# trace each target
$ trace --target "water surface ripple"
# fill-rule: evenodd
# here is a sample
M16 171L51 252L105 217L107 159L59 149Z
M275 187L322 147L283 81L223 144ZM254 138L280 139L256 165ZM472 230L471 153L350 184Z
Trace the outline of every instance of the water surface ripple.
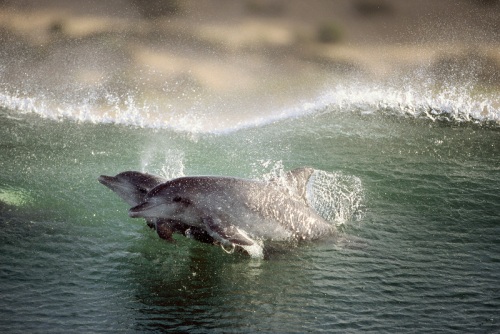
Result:
M467 122L396 116L382 112L368 113L327 108L232 131L207 134L109 124L45 119L36 114L20 113L14 109L0 109L0 331L5 333L158 332L168 331L198 333L247 332L399 332L500 332L500 222L500 132L497 127ZM127 218L127 206L96 181L97 176L133 169L169 176L203 174L216 174L255 178L272 172L276 167L288 169L306 165L359 181L362 185L361 214L339 224L339 237L287 249L276 249L263 261L252 260L241 254L225 254L220 248L201 244L179 237L175 243L165 243L141 221Z

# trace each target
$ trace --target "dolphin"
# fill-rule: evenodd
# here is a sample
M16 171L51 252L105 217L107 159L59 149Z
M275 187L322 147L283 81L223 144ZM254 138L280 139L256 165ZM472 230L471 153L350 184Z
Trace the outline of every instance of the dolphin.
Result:
M113 191L128 204L132 206L142 203L144 198L150 190L158 185L167 181L167 180L160 177L145 173L134 171L127 171L119 173L115 177L111 176L101 175L98 179L99 182Z
M160 218L178 221L193 228L205 231L225 249L232 251L237 248L241 248L253 257L262 258L264 242L271 241L298 242L304 240L316 240L336 233L334 225L330 224L308 205L305 197L307 181L314 170L309 168L300 168L285 174L286 181L292 181L291 190L280 186L278 180L262 181L230 177L202 176L180 177L161 184L150 190L144 198L143 202L129 210L129 216L135 218L140 217L148 219Z
M99 182L113 191L128 204L132 207L144 202L146 194L155 187L167 181L167 180L160 177L145 173L134 171L126 171L113 176L101 175L98 179ZM193 228L179 221L169 219L154 217L146 218L147 225L151 228L155 229L159 237L168 241L173 241L172 234L178 232L198 241L209 243L213 243L214 239L204 230Z

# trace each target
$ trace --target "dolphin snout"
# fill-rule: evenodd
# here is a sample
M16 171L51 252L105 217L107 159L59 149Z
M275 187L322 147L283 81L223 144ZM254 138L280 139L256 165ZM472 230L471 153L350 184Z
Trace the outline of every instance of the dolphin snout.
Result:
M108 176L104 175L102 175L98 177L98 181L102 184L107 186L115 181L115 177Z
M146 218L157 218L161 213L159 209L158 211L158 205L149 202L145 202L129 209L129 216L133 218L137 218L141 217Z

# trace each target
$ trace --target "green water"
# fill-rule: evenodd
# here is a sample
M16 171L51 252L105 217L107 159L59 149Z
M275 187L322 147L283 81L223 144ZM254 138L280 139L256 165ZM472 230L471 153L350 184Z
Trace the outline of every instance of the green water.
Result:
M497 127L467 122L434 121L374 112L368 114L328 108L229 132L201 133L67 120L56 121L1 108L0 112L0 331L16 333L123 332L280 332L496 332L500 330L500 132ZM283 164L285 169L306 166L360 178L363 189L362 214L340 225L341 238L311 243L271 254L264 260L252 260L242 254L227 254L219 248L178 237L174 244L162 240L141 220L127 218L127 205L95 179L102 174L113 175L124 170L141 170L163 175L227 175L256 178Z

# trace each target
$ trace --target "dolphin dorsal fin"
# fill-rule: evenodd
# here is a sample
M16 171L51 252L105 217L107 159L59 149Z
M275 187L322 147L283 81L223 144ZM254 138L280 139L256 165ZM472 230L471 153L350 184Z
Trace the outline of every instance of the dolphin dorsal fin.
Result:
M311 176L314 171L314 169L310 167L300 167L302 168L297 168L287 172L285 176L287 184L302 200L307 203L306 195L307 191L307 185L309 180Z

